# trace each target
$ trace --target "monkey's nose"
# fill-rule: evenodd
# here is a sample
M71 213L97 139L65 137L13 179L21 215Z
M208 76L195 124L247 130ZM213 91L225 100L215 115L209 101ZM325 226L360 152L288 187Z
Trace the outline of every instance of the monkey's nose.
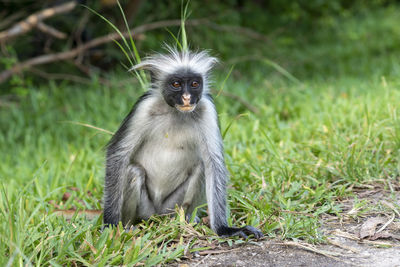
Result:
M190 101L191 97L190 94L183 94L182 97L183 104L184 106L188 106L190 105Z

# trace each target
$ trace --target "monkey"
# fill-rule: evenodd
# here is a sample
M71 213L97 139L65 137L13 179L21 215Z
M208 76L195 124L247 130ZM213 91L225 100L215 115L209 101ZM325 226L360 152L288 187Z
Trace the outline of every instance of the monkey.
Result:
M223 144L216 109L209 91L210 71L217 61L215 57L210 56L208 51L194 51L186 50L180 51L175 48L167 47L167 53L160 53L146 58L130 70L137 71L141 70L149 71L151 80L148 91L139 98L107 145L106 158L106 169L104 189L104 226L116 225L121 221L124 226L131 226L156 214L160 215L172 212L177 204L190 214L200 205L207 203L211 229L219 236L239 236L246 239L250 234L258 239L264 236L261 231L251 226L237 227L229 227L227 220L227 205L226 192L228 177L228 172L225 165Z

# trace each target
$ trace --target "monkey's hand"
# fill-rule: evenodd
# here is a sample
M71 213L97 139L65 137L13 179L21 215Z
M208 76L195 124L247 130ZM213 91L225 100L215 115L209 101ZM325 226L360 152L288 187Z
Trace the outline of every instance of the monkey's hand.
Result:
M256 239L260 239L264 236L262 232L254 227L250 226L246 226L238 228L234 227L222 226L217 229L217 234L220 236L224 237L235 236L239 236L245 239L247 239L249 235L253 235Z

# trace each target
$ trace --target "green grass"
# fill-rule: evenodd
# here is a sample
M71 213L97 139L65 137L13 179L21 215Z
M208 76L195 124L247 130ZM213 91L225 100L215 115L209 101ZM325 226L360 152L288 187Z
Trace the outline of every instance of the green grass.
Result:
M372 32L384 32L393 27L396 15L392 8L373 12L367 21L364 17L341 20L334 29L345 29L336 35L328 36L324 33L318 34L304 51L302 47L287 49L282 57L295 58L295 62L282 60L277 63L290 69L295 77L300 79L301 85L293 82L266 64L251 73L240 73L234 70L223 88L247 100L261 111L254 115L238 102L221 95L215 99L220 115L222 133L229 127L224 140L227 166L231 174L229 201L231 209L231 223L238 226L248 224L260 227L268 238L301 239L310 242L324 242L324 237L319 230L321 214L341 215L341 206L335 200L352 195L352 186L390 179L399 175L400 129L398 102L400 98L400 64L393 59L400 56L400 45L395 46L397 34L386 38L383 44L377 39L364 44L349 41L354 35L355 24L359 27L360 37L369 30L368 25L374 25ZM207 248L218 242L241 243L240 239L220 239L204 224L194 226L186 223L180 213L176 218L158 217L143 223L134 232L126 233L117 229L100 231L102 218L90 220L78 216L69 221L54 214L54 203L65 209L101 209L104 171L104 148L111 135L69 122L87 123L114 132L142 91L138 82L120 84L121 76L111 75L111 86L103 86L94 78L89 86L52 82L41 86L29 87L27 95L11 106L0 109L0 149L1 153L0 176L0 264L21 265L113 265L143 263L149 265L168 262L180 258L186 253ZM223 83L230 66L217 70L215 77L217 86ZM61 199L66 191L72 195L66 202ZM341 47L334 40L348 41ZM380 48L378 55L373 52L376 45ZM299 66L309 66L309 70L302 70ZM301 59L301 52L310 57ZM382 20L380 29L375 22ZM319 69L314 73L308 71Z

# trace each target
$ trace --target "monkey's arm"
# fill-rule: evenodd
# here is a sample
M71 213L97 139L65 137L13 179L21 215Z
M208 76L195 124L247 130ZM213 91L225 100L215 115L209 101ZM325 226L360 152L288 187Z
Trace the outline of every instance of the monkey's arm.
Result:
M140 116L144 100L151 94L144 94L136 103L129 114L124 120L118 130L114 135L109 143L107 148L106 171L104 193L104 223L108 225L117 225L121 218L122 209L124 198L124 194L127 181L127 175L129 175L129 167L131 157L141 145L144 139L145 133L145 128Z
M202 124L208 126L202 130L204 145L203 156L205 168L206 186L206 193L211 227L219 236L231 236L238 235L246 239L248 235L253 234L257 239L263 237L263 235L261 231L251 226L246 226L239 228L233 227L229 227L227 221L227 209L226 190L228 178L228 172L226 168L224 159L222 138L219 130L217 114L213 104L209 104L207 115L204 117L207 119L207 123Z

